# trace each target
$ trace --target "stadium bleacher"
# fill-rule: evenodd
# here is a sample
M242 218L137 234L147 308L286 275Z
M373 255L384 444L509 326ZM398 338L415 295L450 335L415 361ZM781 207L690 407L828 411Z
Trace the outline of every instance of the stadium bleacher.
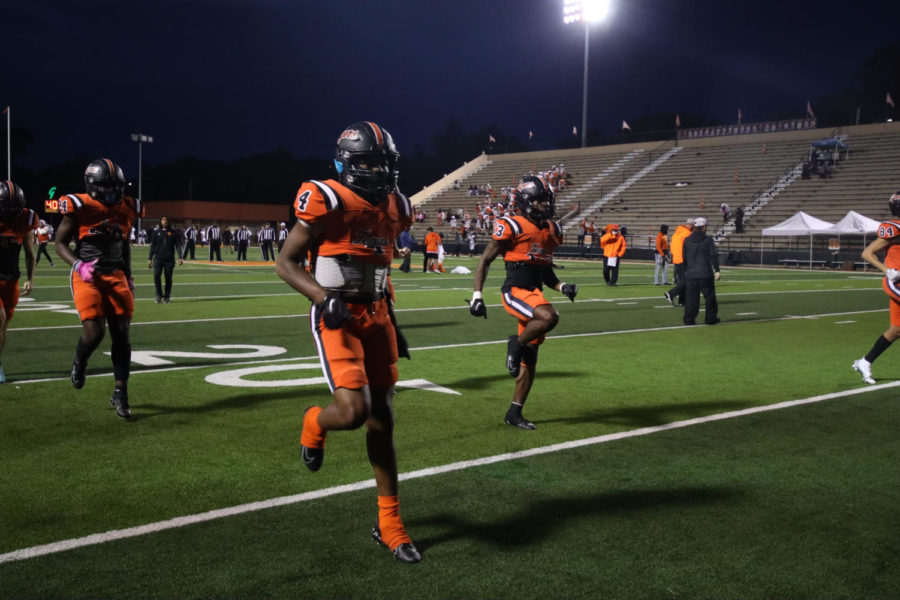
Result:
M557 216L563 215L578 203L580 211L563 224L569 243L573 244L583 218L591 218L600 227L611 221L628 227L630 248L649 249L660 224L676 225L687 218L706 217L722 251L759 253L761 247L783 253L808 251L808 238L762 238L761 231L802 210L827 221L836 222L851 209L875 219L884 218L886 198L900 187L900 174L893 168L900 153L900 126L893 122L834 129L821 129L660 142L488 156L474 172L457 180L460 189L454 189L449 179L412 198L417 210L427 211L427 222L414 225L413 234L421 240L427 226L433 227L452 243L454 238L448 223L437 227L437 210L473 212L476 204L483 205L487 197L465 195L469 186L492 185L495 200L501 187L515 184L523 174L548 170L555 165L565 164L568 186L557 194ZM848 146L829 179L799 177L801 164L808 158L811 142L838 135ZM744 233L736 234L732 223L724 226L719 204L727 202L733 214L739 206L745 207ZM858 254L862 247L862 236L851 236L841 240L841 255ZM827 252L828 235L815 240L816 253ZM487 240L487 233L480 234L479 244Z

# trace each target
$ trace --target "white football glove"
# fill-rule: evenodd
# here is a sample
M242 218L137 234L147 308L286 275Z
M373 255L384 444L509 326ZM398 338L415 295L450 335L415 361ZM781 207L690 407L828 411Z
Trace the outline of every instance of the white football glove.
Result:
M895 269L891 268L886 271L885 274L886 277L893 282L897 282L900 281L900 270Z

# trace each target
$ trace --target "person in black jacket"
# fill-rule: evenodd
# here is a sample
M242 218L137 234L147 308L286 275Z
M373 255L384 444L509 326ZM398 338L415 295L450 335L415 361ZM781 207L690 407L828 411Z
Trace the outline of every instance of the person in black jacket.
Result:
M148 268L154 268L154 281L156 293L156 303L169 303L172 286L172 276L177 256L179 267L183 262L181 255L181 237L170 225L167 216L162 216L159 225L152 230L150 238L150 250L148 262ZM165 272L165 289L163 293L162 276Z
M704 296L706 309L705 314L705 324L712 325L719 323L717 302L714 282L720 280L720 270L718 262L718 253L714 240L706 235L707 225L707 220L701 217L695 219L693 233L685 239L683 249L686 283L683 321L685 325L696 325L695 320L699 312L700 293Z

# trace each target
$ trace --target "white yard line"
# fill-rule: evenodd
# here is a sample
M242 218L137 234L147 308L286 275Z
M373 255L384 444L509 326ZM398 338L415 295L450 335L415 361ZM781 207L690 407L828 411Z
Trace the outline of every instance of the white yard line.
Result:
M171 324L185 324L218 321L231 321L265 319L307 317L309 313L298 313L291 315L273 315L173 320L155 321L132 321L131 326ZM812 293L819 294L833 292L837 293L852 292L867 292L878 291L883 293L882 287L876 288L856 288L852 289L767 291L717 293L718 298L737 296L773 295ZM467 307L466 294L470 295L471 288L444 288L440 290L425 290L423 291L464 292L459 305L435 307L407 308L395 308L395 313L447 310L457 310ZM596 302L615 303L630 301L642 301L647 300L658 301L663 295L643 296L619 298L597 298L577 300L578 303ZM39 331L59 329L82 329L81 324L66 325L8 328L10 332L20 332ZM278 296L299 296L294 292L281 294L234 296L218 296L178 298L181 300L252 298ZM486 305L490 307L502 307L500 303ZM666 306L657 306L653 308L662 308ZM859 311L863 312L879 312L877 311Z
M28 559L69 550L145 535L258 511L374 488L375 480L370 479L309 492L238 505L128 528L109 531L11 551L0 555L0 564ZM900 386L900 380L890 383L875 385L768 405L732 411L622 432L581 439L525 450L452 463L400 474L400 481L408 481L508 461L516 460L678 429L830 400Z
M131 371L130 376L167 371L202 369L301 360L318 359L317 355L308 357L298 357L197 365L177 367L141 369ZM877 309L808 315L794 315L720 323L718 327L756 323L823 318L850 315L886 312L886 309ZM547 340L551 340L641 333L685 329L699 326L677 325L625 330L616 330L547 336ZM507 339L410 348L410 352L450 349L500 344L505 344ZM13 381L8 382L14 385L19 385L59 381L68 381L69 377L60 377ZM250 319L279 318L294 318L294 316L272 316L270 317L243 317L231 319L206 319L194 321L173 321L172 323ZM113 372L93 374L91 377L111 377ZM161 322L148 322L142 324L153 325ZM40 329L53 329L52 328L32 328L29 330ZM410 310L432 310L430 309L406 309ZM54 328L67 328L71 326L62 326ZM453 308L457 307L444 307L443 309Z

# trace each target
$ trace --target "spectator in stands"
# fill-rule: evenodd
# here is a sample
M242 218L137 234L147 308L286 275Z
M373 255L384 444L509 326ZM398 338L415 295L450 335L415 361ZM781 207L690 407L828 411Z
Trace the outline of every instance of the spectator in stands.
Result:
M620 260L624 254L626 249L626 243L624 235L620 235L620 227L616 224L608 224L606 228L606 232L600 239L600 246L604 255L603 277L607 285L616 287Z
M717 315L717 301L715 291L715 281L720 280L720 272L718 262L718 251L712 238L706 235L707 219L700 217L694 221L694 230L684 241L683 255L685 266L686 284L683 323L687 325L696 325L695 319L699 313L699 301L701 292L705 300L705 324L714 325L720 321Z
M739 206L735 214L735 233L743 233L743 222L745 214L742 206Z
M671 255L669 251L669 244L667 235L668 231L668 225L664 224L660 226L660 230L656 237L656 243L654 281L654 285L668 285L667 276L668 268L668 264L671 259ZM660 278L660 271L662 271L662 277Z
M723 220L723 224L727 224L730 218L731 214L730 208L728 204L723 201L720 205L720 210L722 214Z

